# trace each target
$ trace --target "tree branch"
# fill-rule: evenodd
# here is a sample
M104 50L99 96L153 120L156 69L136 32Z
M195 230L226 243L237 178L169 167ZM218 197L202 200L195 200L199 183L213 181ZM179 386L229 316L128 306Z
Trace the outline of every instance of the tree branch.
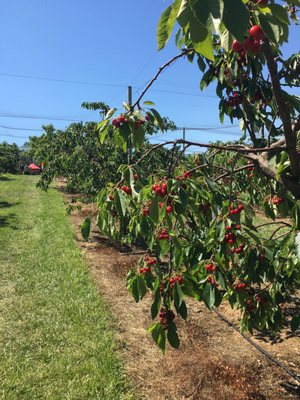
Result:
M289 111L284 98L280 83L277 66L271 46L267 38L263 40L262 49L265 56L271 80L273 91L274 96L278 107L278 112L283 124L283 128L286 141L287 152L289 157L291 169L291 174L294 178L298 178L300 174L300 166L299 157L297 153L296 144L296 136L292 129L291 118Z
M140 108L140 104L139 104L141 100L145 94L147 92L154 82L162 72L167 67L178 59L185 56L186 55L191 52L196 51L192 48L188 49L184 49L177 55L172 58L159 68L157 72L154 76L149 82L140 95L133 105L129 108L132 110L136 107Z
M221 175L214 179L214 182L216 182L221 179L227 176L231 175L231 176L235 173L239 172L246 169L250 167L254 167L256 165L252 164L247 164L247 165L240 167L236 169L234 169Z

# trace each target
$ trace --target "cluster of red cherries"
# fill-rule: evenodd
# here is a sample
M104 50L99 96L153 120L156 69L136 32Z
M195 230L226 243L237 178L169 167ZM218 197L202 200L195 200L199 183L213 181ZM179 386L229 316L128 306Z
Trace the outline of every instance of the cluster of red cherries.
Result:
M144 263L147 265L141 268L140 269L140 273L143 274L150 272L151 268L151 266L156 264L157 260L154 258L150 258L147 256L144 257Z
M132 194L132 190L131 187L124 185L122 187L121 185L121 190L125 192L126 194L130 195Z
M244 209L244 205L242 204L240 204L236 207L230 205L229 208L229 215L233 215L240 214Z
M248 286L244 283L239 281L238 282L235 286L235 289L239 291L244 289Z
M182 283L183 279L181 275L176 275L175 277L171 277L169 280L170 284L170 287L173 288L176 282L178 282L180 286Z
M158 237L158 239L161 240L169 240L169 235L167 231L168 230L163 229L159 232Z
M249 33L249 37L242 43L241 43L236 39L234 40L232 44L232 48L233 52L239 53L239 56L241 59L245 58L245 54L250 52L251 53L257 54L260 50L260 46L261 46L260 42L263 38L264 37L264 33L260 25L255 25L250 28Z
M123 124L128 122L128 120L122 113L121 115L112 120L112 125L116 128L118 128L123 125Z
M230 245L234 245L236 242L236 235L231 231L234 230L241 230L241 226L242 225L238 224L235 226L233 225L229 226L229 225L225 227L227 233L225 235L225 241ZM232 248L228 251L231 253L239 254L243 252L244 250L244 244L240 244L239 246L235 248Z
M246 170L247 172L247 179L252 179L254 175L253 173L254 169L254 166L249 166L249 168L248 166ZM248 165L252 164L252 162L250 161L248 161Z
M168 213L168 214L172 212L173 210L173 209L172 205L168 205L166 208L166 213ZM164 207L164 203L163 202L159 202L159 207L162 208Z
M165 330L167 330L169 326L169 322L171 322L174 320L175 316L174 312L163 307L160 309L159 316L159 321Z
M266 203L269 203L271 199L273 205L279 205L283 203L284 201L284 199L283 198L276 195L271 198L271 197L269 194L265 199Z
M230 95L227 100L227 105L231 107L236 107L241 104L243 99L242 95L238 92L233 92L231 97Z
M212 264L207 264L203 267L209 272L215 273L214 272L216 271L217 267L216 265L215 267L215 265L211 263Z
M178 180L184 180L192 177L192 173L188 171L185 172L181 175L176 176L175 179Z
M164 197L166 196L168 192L167 191L167 186L168 186L166 182L161 182L163 183L156 183L152 185L152 190L158 195L162 197Z

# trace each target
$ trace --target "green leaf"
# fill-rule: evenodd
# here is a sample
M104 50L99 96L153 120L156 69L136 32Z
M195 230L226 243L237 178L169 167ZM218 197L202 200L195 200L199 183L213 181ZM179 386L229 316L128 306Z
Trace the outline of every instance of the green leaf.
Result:
M149 215L153 222L156 223L159 221L159 203L157 198L154 198L152 201L149 211Z
M186 207L188 203L188 196L185 190L180 187L179 190L178 194L179 196L180 202L183 207Z
M137 275L129 281L128 289L134 298L135 302L138 303L139 301L139 293L138 288Z
M144 101L143 104L146 105L154 106L156 104L154 102L150 101Z
M99 139L101 144L103 144L109 132L109 130L110 126L108 122L106 125L104 125L101 127L99 133L100 131Z
M126 206L126 202L123 191L119 189L118 188L115 192L114 197L114 204L120 216L125 216L127 208Z
M213 51L213 47L212 36L211 32L209 31L206 37L203 41L196 43L193 40L193 44L194 48L198 54L200 54L204 56L210 60L214 61L215 59Z
M133 144L138 152L139 148L140 149L144 142L145 138L145 132L142 126L140 125L139 124L138 128L134 128L133 131Z
M155 342L159 347L162 351L164 353L165 353L166 347L166 333L165 331L160 323L156 322L157 323L153 323L148 330L148 333L151 333L152 337Z
M166 44L172 32L181 3L181 0L175 0L174 3L169 6L161 15L158 23L157 32L158 50L161 50Z
M169 321L168 327L167 336L169 342L172 347L178 349L180 345L180 342L177 331L177 328L174 322L173 321Z
M210 70L209 70L205 72L202 77L200 83L200 89L201 91L205 89L209 84L211 82L212 76L212 75Z
M87 241L89 239L91 228L91 217L89 216L87 217L86 217L82 225L81 226L81 233L84 240Z
M289 20L287 12L285 8L278 4L270 4L269 7L271 9L272 13L275 17L277 19L284 24L289 25Z
M187 309L186 303L183 300L180 306L177 311L180 316L185 320L186 320L188 314Z
M148 109L151 111L159 127L163 132L164 128L164 123L160 115L157 111L158 110L156 110L152 108Z
M300 233L298 232L295 236L295 243L297 255L297 256L300 263Z
M131 133L130 128L128 123L123 123L119 128L119 133L124 143L127 143L128 137L129 139L130 133Z
M177 16L177 20L181 27L185 28L189 21L191 11L189 5L188 0L182 0L181 3Z
M195 17L205 26L207 26L207 22L210 14L210 9L209 4L210 0L189 0L189 4L192 11Z
M224 0L224 9L222 21L226 27L240 42L244 42L244 35L247 31L249 20L249 13L242 0Z
M137 276L137 285L139 297L140 300L142 300L145 295L147 291L147 288L144 280L142 276L138 275Z
M178 312L179 309L182 303L182 302L184 295L178 282L175 282L175 284L173 288L174 304L176 311Z
M105 119L107 119L111 118L117 109L115 108L111 108L113 109L108 110L107 114L105 115Z
M228 29L225 28L223 24L221 24L219 28L220 32L221 45L226 51L230 51L231 49L232 44L233 40L232 34L230 33Z
M272 16L260 14L259 17L259 21L262 28L264 32L273 43L278 43L280 39L280 27L275 23L273 18Z
M214 19L222 19L223 13L223 2L219 0L209 0L208 3L208 4L210 11L211 14Z
M299 328L300 324L300 314L296 315L292 318L292 319L290 323L291 329L293 333Z
M206 66L206 65L203 59L203 57L199 56L198 56L198 61L197 59L198 66L202 73L203 71L204 73Z
M151 318L154 319L155 319L159 312L161 304L161 298L160 294L159 289L155 292L155 297L154 301L151 306Z
M208 308L211 310L215 303L215 286L214 286L210 284L205 284L202 295L203 300Z
M227 288L225 279L223 275L220 271L217 271L216 274L216 279L217 283L221 286L222 289L226 289Z

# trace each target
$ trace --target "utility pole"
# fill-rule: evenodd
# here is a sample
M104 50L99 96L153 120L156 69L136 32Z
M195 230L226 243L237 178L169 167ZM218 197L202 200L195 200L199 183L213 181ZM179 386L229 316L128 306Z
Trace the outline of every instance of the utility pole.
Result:
M130 136L128 139L128 144L127 142L128 148L128 166L131 162L132 156L132 141ZM128 86L128 105L131 109L132 103L132 86Z

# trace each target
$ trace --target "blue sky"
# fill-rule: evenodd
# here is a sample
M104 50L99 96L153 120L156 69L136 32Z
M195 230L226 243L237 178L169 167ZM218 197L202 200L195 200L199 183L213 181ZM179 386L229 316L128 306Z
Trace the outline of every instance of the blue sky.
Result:
M151 6L144 0L131 0L126 2L119 0L103 1L95 0L81 1L54 0L48 1L28 0L24 2L3 2L1 9L0 24L1 35L0 48L1 61L0 68L0 141L5 140L21 145L29 135L38 134L43 124L53 123L58 129L67 126L71 120L88 121L97 118L97 114L80 108L82 101L104 101L114 107L120 107L127 97L127 85L133 85L133 99L137 95L162 64L178 53L171 38L165 49L157 53L156 28L160 14L170 4L170 0L158 0ZM201 76L196 65L180 59L164 72L148 94L145 99L154 101L162 115L169 116L178 126L197 127L220 127L217 108L218 100L212 88L200 93L199 84ZM220 129L219 134L215 132L186 132L189 139L201 141L224 140L237 139L230 132L237 133L239 128ZM297 37L299 28L293 27L291 31L291 41L285 48L286 54L299 51ZM25 78L20 76L55 79L59 81ZM165 134L166 140L180 134ZM28 131L24 129L36 129L36 131ZM58 82L64 80L73 82ZM20 129L7 129L12 127Z

